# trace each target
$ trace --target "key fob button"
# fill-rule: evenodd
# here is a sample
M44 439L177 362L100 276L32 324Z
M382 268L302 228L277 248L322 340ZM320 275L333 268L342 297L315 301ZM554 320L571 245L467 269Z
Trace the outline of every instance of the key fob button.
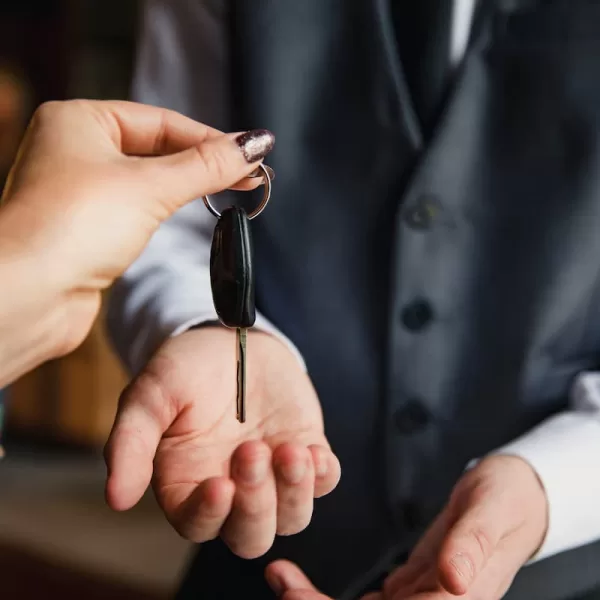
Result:
M223 211L215 227L211 248L210 265L211 286L215 308L219 318L225 326L233 328L248 328L253 326L256 318L253 261L253 252L249 218L241 207L232 207Z

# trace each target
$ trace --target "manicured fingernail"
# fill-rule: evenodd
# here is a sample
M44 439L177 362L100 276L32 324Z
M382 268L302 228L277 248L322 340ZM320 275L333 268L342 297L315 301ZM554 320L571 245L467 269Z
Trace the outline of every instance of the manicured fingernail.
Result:
M280 468L282 475L287 483L294 485L300 483L306 474L307 468L305 461L295 462L295 463L286 465L282 465Z
M239 469L239 475L244 482L251 485L257 485L263 482L267 475L269 467L269 463L264 459L261 459L250 463Z
M248 177L253 178L255 178L259 177L264 178L264 172L259 168L258 168L252 172ZM266 170L271 181L275 179L275 173L273 169L267 165L263 165Z
M236 142L240 148L245 158L248 163L253 163L262 159L273 149L275 141L274 135L269 131L265 129L258 129L243 133L235 138Z
M458 553L450 561L452 565L461 577L466 583L470 583L472 580L474 575L474 571L472 563L464 554Z

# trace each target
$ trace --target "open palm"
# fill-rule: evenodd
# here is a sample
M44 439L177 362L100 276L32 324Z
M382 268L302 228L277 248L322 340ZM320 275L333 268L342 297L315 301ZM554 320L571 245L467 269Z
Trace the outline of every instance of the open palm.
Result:
M167 342L123 394L116 420L106 451L108 469L107 500L114 509L126 510L138 501L151 481L158 500L169 520L181 535L193 541L202 542L220 535L235 553L246 558L258 557L269 549L276 534L287 535L299 532L310 523L314 498L329 493L339 481L340 467L326 440L319 402L311 383L294 356L281 342L266 334L251 332L248 339L247 420L241 425L235 418L236 376L234 332L218 327L207 327L188 332Z

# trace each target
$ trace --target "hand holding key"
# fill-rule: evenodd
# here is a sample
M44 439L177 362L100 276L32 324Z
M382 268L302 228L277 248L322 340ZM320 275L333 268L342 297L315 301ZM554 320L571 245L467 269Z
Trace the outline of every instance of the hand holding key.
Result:
M248 334L247 392L250 403L245 424L240 425L233 416L237 384L235 377L235 332L219 325L189 331L166 342L122 397L116 423L106 453L109 470L107 498L113 509L126 510L139 500L152 479L154 491L168 519L181 535L196 542L203 542L220 535L235 553L246 558L258 557L269 549L276 534L288 535L302 531L311 519L314 498L327 494L336 486L340 476L340 466L325 437L320 405L312 384L296 358L284 344L270 335L251 330Z
M76 348L88 334L101 305L101 294L138 257L161 223L201 195L215 193L229 187L252 189L261 184L258 178L247 179L274 144L272 133L262 130L228 135L171 111L133 103L83 100L44 104L35 112L0 200L0 232L2 279L12 293L0 295L2 319L0 323L0 388L42 362L61 356Z

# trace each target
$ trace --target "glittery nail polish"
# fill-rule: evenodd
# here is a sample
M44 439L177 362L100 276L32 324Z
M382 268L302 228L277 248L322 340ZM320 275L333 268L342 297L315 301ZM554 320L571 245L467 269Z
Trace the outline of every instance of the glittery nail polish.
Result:
M270 131L263 129L249 131L240 135L236 138L236 142L240 148L247 162L252 163L256 162L264 158L273 148L275 141L275 137Z

